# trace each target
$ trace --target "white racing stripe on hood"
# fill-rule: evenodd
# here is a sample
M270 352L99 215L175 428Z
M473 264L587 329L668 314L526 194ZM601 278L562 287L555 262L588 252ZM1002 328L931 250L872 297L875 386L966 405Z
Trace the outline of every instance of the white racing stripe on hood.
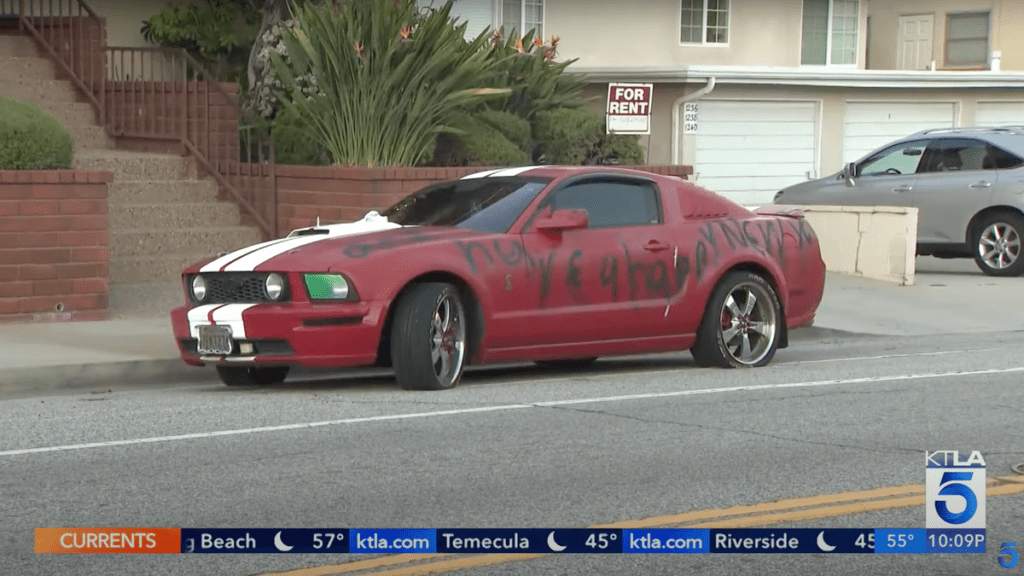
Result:
M219 272L222 267L243 256L265 247L279 243L286 239L276 239L270 241L246 247L232 252L220 257L201 267L200 272L204 273Z
M520 167L507 169L503 169L492 173L488 176L493 177L511 177L516 176L524 172L532 170L539 167L537 166L526 166L524 167Z
M281 241L251 252L230 263L224 268L224 272L249 272L273 258L299 247L337 237L364 234L402 227L398 224L389 222L374 211L361 220L356 222L316 227L316 230L327 230L326 234L316 234L305 236L289 237Z

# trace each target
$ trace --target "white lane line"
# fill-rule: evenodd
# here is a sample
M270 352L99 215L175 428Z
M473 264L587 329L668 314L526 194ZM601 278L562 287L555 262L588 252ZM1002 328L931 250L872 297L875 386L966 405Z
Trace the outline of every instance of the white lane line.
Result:
M352 418L315 422L187 434L58 446L2 451L0 457L11 456L157 443L295 430L320 427L402 420L525 409L530 408L613 402L765 390L818 387L954 377L961 377L1024 372L1024 366L1012 368L895 375L827 380L807 382L755 385L601 397L561 400L520 404L511 404L427 412Z
M974 352L981 352L1005 350L1016 350L1016 348L1004 348L993 348L971 349L958 350L934 352L910 353L883 355L860 357L838 358L796 361L780 363L774 366L783 366L814 363L821 363L850 361L869 360L912 357L923 356L932 356L967 353Z

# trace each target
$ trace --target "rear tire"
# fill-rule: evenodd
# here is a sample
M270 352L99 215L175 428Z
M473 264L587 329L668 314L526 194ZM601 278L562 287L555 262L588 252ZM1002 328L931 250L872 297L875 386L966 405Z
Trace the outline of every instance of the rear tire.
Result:
M981 219L975 227L971 239L973 256L977 265L986 275L1004 277L1021 275L1024 271L1024 257L1021 253L1022 243L1024 236L1024 219L1019 214L1005 211L991 214Z
M464 305L457 288L451 284L434 282L415 285L398 301L391 333L391 356L397 382L404 390L443 390L453 388L458 385L464 370L467 347L467 325Z
M282 383L286 378L290 370L288 366L266 367L247 367L217 366L216 368L221 381L228 386L258 386Z
M709 301L691 353L699 366L729 368L760 367L769 364L777 350L784 320L778 299L770 284L759 275L747 272L735 271L726 275L715 289Z
M596 361L598 357L587 357L585 358L564 359L554 360L543 360L534 362L540 367L567 370L582 370L591 367Z

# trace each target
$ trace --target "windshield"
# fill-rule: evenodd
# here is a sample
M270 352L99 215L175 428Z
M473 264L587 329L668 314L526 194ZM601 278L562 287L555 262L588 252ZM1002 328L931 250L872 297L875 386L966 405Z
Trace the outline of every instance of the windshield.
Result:
M506 232L542 189L546 187L551 179L533 178L493 178L483 177L448 182L428 187L402 200L381 214L391 222L405 226L459 227L484 232Z

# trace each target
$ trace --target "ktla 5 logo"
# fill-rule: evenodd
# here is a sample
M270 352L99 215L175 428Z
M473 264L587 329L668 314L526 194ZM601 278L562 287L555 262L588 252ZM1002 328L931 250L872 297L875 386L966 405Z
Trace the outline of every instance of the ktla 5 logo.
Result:
M926 452L926 527L935 529L974 528L985 528L985 511L986 485L985 462L980 452L974 451L964 460L957 451Z
M1000 549L998 561L1003 568L1009 569L1015 567L1019 560L1019 556L1015 548L1017 544L1016 542L1005 542L1000 545ZM1004 558L1005 555L1009 558Z

